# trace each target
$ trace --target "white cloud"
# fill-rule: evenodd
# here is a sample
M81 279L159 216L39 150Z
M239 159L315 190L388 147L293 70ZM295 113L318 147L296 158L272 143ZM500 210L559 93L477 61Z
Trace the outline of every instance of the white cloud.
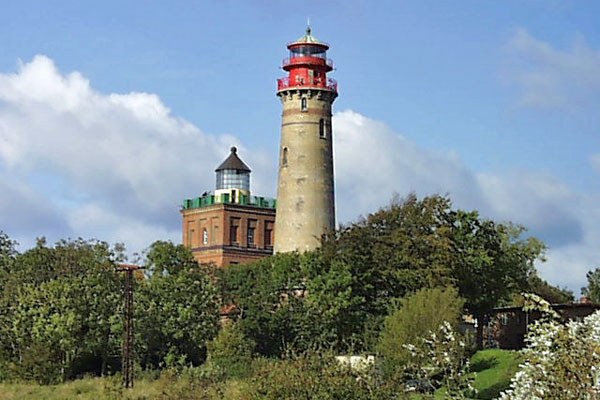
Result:
M568 49L556 49L546 42L536 39L524 29L517 29L514 34L508 46L510 53L510 77L521 87L521 94L519 100L519 105L546 109L563 108L575 109L589 104L596 105L600 102L600 50L592 48L586 43L582 37L577 37Z
M600 259L600 249L597 245L600 235L600 202L591 195L574 193L570 188L552 176L526 171L512 172L501 176L484 173L476 173L465 166L457 155L425 151L389 129L386 125L351 111L337 112L334 117L335 141L336 196L339 222L355 219L360 214L367 214L388 203L394 192L404 196L414 190L420 197L433 194L448 194L458 208L479 210L483 216L505 222L509 221L529 227L529 233L544 240L550 247L547 263L538 266L543 277L555 284L568 285L577 291L585 282L585 273L593 266L592 262Z
M46 183L33 185L26 189L45 204L54 200L53 215L69 224L75 234L100 232L106 235L100 239L115 241L131 240L118 225L108 230L102 217L94 218L90 204L139 230L135 243L151 243L159 232L169 236L179 228L178 206L183 198L194 196L214 186L213 168L228 154L230 145L239 141L234 137L227 135L215 136L204 133L187 121L174 117L155 94L143 93L117 94L104 95L92 89L88 80L76 72L63 76L46 56L36 56L31 62L22 64L16 74L0 74L0 170L25 182L41 172ZM0 219L2 226L15 225L10 213ZM8 210L25 210L25 203L12 202ZM77 223L85 212L91 213L84 227Z

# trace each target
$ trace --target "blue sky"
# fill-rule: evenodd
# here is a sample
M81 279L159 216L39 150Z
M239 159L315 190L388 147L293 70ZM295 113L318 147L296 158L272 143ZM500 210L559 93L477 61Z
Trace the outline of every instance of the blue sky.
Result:
M302 35L309 16L314 35L330 44L341 95L336 101L334 123L338 221L347 222L386 204L394 193L449 194L458 207L479 209L486 217L523 224L549 244L548 262L537 265L544 278L577 291L585 282L585 271L600 266L600 183L600 29L597 23L600 4L592 1L338 1L221 1L60 1L9 1L0 6L0 175L1 205L0 227L27 247L42 234L51 239L82 236L125 242L131 251L139 251L156 239L179 240L179 201L214 187L213 170L234 143L240 147L240 155L253 169L253 191L275 196L280 117L280 104L274 92L286 43Z

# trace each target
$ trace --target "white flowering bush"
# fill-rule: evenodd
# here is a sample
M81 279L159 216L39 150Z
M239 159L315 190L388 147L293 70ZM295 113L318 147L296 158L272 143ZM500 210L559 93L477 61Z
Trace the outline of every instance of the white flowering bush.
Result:
M421 381L430 381L436 388L445 387L443 399L465 399L475 394L475 390L472 385L474 374L469 374L469 364L466 346L463 340L458 337L448 322L443 322L436 332L431 332L429 337L422 339L422 343L417 346L410 344L403 346L410 352L410 360L404 368L404 379L415 379Z
M586 317L582 322L572 321L562 325L558 320L557 315L546 302L530 294L525 310L536 310L542 312L542 317L531 326L526 339L527 345L522 351L524 361L512 381L509 389L502 393L500 399L505 400L544 400L548 399L575 400L596 399L600 364L600 311Z

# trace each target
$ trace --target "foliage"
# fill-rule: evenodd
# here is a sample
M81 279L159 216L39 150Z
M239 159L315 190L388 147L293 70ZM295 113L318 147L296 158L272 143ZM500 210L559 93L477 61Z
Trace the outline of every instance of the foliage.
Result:
M596 268L595 270L586 272L586 277L588 282L587 286L582 288L581 291L582 295L589 298L592 302L596 303L600 303L600 268Z
M308 352L279 361L265 361L261 363L257 363L250 390L250 398L258 400L276 400L321 399L325 400L342 399L375 400L392 399L406 399L403 386L393 381L381 381L373 368L359 372L338 364L332 354L328 353L321 354Z
M118 370L120 365L123 324L122 275L116 271L116 263L123 260L123 247L119 245L112 248L106 243L94 240L62 240L48 247L44 239L40 239L35 247L21 254L14 251L14 242L0 232L0 379L11 378L33 380L46 384L55 383L87 373L102 375ZM137 315L135 320L136 354L145 367L155 368L161 365L198 364L205 359L205 343L215 335L217 314L215 290L209 279L206 269L199 267L186 248L158 241L149 251L149 264L153 273L148 280L139 275L135 282Z
M452 210L450 199L439 196L426 197L420 201L413 194L400 203L394 203L360 221L324 235L321 248L311 252L280 254L250 264L232 266L216 272L224 305L235 304L242 315L241 327L245 334L256 342L258 353L269 356L280 355L290 346L301 351L317 347L332 348L339 352L372 351L376 344L383 321L391 306L399 299L422 288L456 286L468 312L481 317L492 308L509 301L512 295L527 286L528 277L534 272L533 261L543 252L544 246L534 238L520 239L523 229L512 225L497 224L480 218L477 213Z
M528 283L527 292L537 295L551 304L561 304L572 303L575 299L572 291L558 286L553 286L541 278L536 274L532 274L529 278ZM518 306L523 305L525 300L520 294L516 294L513 299L512 304Z
M410 359L411 353L403 346L409 344L418 344L420 339L437 330L445 321L449 322L455 329L458 325L462 312L464 300L459 297L456 289L452 287L444 288L422 289L414 294L400 300L398 307L392 311L385 321L377 348L379 353L384 357L384 367L387 374L391 375L404 366Z
M137 352L142 368L157 368L163 366L198 365L205 360L205 343L216 335L217 317L216 292L205 269L201 268L194 260L190 250L181 245L174 245L173 243L157 242L151 246L148 255L149 269L152 273L149 279L138 282L136 289L136 312Z
M420 338L413 344L404 345L411 355L402 372L404 379L416 379L420 381L429 381L437 388L444 388L444 399L466 399L476 391L472 385L473 377L469 372L470 366L465 342L458 338L450 323L444 321L435 332L431 332L428 336Z
M238 325L231 323L225 323L215 338L207 344L208 354L208 363L219 369L228 376L235 377L241 377L247 375L250 371L250 364L252 363L255 344L243 334Z
M530 328L527 338L527 347L521 351L524 360L520 370L512 380L510 389L502 393L501 398L505 400L537 399L556 399L571 400L592 398L592 390L598 390L598 383L600 359L600 311L585 318L582 322L571 321L564 325L559 323L555 313L546 313L551 309L545 301L533 298L534 302L529 305L543 313L544 317L536 321ZM539 307L532 306L537 303Z
M3 285L0 300L3 306L0 328L0 340L6 371L16 377L47 383L63 380L84 372L106 373L108 365L115 359L119 351L121 324L118 314L121 304L119 291L121 286L119 277L114 270L113 260L118 257L117 252L112 251L105 242L77 240L61 240L53 247L47 247L44 240L39 240L36 247L22 254L16 254L8 269L4 269Z
M169 241L163 241L157 240L146 250L146 261L145 266L150 275L155 276L162 276L168 274L175 275L184 270L188 270L194 268L198 268L198 264L194 259L190 249L181 245L176 245Z
M238 323L243 333L256 343L256 350L262 355L279 356L288 347L292 345L298 348L306 348L310 343L319 341L318 332L324 330L321 323L327 323L305 300L303 296L307 291L304 265L313 261L315 254L311 252L300 255L296 253L278 254L247 265L232 265L227 268L216 271L223 303L235 305L243 317Z
M341 229L327 237L323 242L322 251L326 259L344 263L354 279L353 292L363 300L361 307L370 319L384 316L391 301L424 287L455 285L464 299L467 311L480 319L494 307L509 301L512 295L526 287L529 275L534 272L533 261L543 253L544 245L535 238L520 239L525 229L511 224L500 224L479 217L476 211L453 210L449 199L441 196L426 197L419 201L413 194L400 203L395 203L357 223Z

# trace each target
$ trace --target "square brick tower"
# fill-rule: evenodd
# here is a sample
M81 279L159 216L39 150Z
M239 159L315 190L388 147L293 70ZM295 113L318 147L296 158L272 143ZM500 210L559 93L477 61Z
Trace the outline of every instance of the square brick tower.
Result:
M273 250L276 200L250 195L250 168L238 157L236 148L232 146L230 155L216 170L216 189L214 193L205 193L200 197L184 200L181 211L183 219L183 244L190 247L197 261L204 263L213 263L219 267L256 260L272 254Z

